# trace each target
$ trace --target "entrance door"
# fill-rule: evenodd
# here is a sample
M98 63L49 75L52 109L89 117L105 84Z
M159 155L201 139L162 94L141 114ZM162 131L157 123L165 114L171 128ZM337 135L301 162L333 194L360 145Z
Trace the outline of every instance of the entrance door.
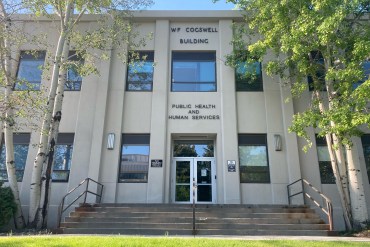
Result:
M214 158L198 158L174 158L174 198L175 203L192 203L194 198L196 203L215 203L215 181L216 177L215 170Z

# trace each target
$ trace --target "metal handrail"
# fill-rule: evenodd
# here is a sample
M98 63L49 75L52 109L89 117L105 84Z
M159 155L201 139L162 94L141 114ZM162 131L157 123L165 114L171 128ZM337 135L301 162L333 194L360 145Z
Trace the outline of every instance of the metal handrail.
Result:
M84 195L85 195L83 202L84 203L86 203L87 195L89 193L96 196L96 202L99 203L101 202L102 194L104 185L90 178L87 178L82 181L75 187L68 192L62 199L58 209L58 227L60 227L62 216L65 211L69 208L79 199ZM86 183L86 185L85 190L81 193L70 203L65 207L64 203L67 196L68 196L75 191L85 183ZM97 189L96 193L89 190L89 187L90 181L96 184L97 185ZM100 186L100 191L99 189Z
M291 198L297 195L302 194L312 201L319 208L327 215L329 224L329 230L332 231L333 229L333 208L331 200L306 180L301 178L294 182L288 185L287 186L288 198L289 206L291 203ZM321 204L317 201L310 195L305 191L305 185L309 186L310 188L318 194L325 200L326 208L320 205ZM295 183L301 182L301 187L302 191L295 193L291 195L290 189L292 185L297 184Z
M196 223L195 210L196 206L195 202L195 198L197 186L195 182L195 178L193 178L193 187L192 194L193 192L192 214L193 218L192 216L192 223L193 227L192 232L194 236L195 236L197 232L196 231Z

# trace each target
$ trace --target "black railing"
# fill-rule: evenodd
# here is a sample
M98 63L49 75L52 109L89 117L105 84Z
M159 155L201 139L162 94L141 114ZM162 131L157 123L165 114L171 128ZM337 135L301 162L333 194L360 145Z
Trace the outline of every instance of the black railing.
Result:
M84 196L83 203L86 203L87 195L88 193L96 196L95 202L100 204L104 185L90 178L87 178L80 182L80 184L71 190L63 197L58 210L58 227L60 227L60 225L63 213L69 208L78 200L83 196ZM83 191L74 199L66 206L64 205L66 197L68 196L74 192L83 185L86 184L84 191ZM92 191L89 190L89 186L91 183L89 182L91 182L96 185L96 193Z
M300 179L288 185L287 186L288 198L289 206L291 203L291 198L300 194L302 194L309 199L319 208L327 215L328 219L329 226L329 230L332 231L333 229L333 209L332 204L330 199L321 192L305 179ZM324 208L318 201L314 199L314 197L309 194L305 188L307 186L309 187L315 192L322 197L321 198L325 200L326 207ZM292 186L300 182L301 182L301 191L291 194L291 190Z

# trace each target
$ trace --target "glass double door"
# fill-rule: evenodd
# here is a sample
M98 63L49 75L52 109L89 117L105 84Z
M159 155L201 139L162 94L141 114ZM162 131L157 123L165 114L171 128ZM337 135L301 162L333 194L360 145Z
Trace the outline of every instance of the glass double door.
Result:
M194 199L196 203L215 203L215 181L216 177L215 170L214 158L201 158L174 158L174 201L177 203L192 203Z

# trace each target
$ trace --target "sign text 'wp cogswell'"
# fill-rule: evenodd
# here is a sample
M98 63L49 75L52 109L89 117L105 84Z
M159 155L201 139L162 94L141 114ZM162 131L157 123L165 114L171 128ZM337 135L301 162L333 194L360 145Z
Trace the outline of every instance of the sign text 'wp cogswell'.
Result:
M208 33L218 33L218 31L216 27L198 26L192 26L188 27L171 27L170 29L172 33L180 33L180 32L185 34L195 33L199 34ZM182 44L208 44L210 39L206 38L191 38L183 37L179 39L179 43Z

